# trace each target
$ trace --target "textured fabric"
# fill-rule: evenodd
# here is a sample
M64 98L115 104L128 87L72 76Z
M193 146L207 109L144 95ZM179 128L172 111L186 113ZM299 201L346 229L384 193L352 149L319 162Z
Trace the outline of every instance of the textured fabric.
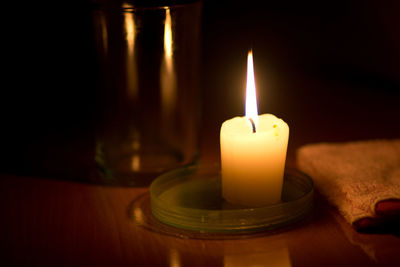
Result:
M328 143L312 144L301 147L297 152L297 164L299 169L311 176L314 180L316 188L333 204L337 207L346 219L350 223L359 230L380 225L400 215L400 139L394 140L376 140L345 143Z

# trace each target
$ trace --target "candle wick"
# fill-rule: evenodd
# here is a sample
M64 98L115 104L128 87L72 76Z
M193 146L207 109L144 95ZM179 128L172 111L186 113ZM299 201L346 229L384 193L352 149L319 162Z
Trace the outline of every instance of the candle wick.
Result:
M252 129L253 133L256 133L256 129L255 124L252 118L249 118L249 122L250 121L252 125Z

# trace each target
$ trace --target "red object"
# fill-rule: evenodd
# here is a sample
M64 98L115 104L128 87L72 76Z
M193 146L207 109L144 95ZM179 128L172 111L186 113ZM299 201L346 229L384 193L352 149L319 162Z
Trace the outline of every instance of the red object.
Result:
M400 220L400 199L388 199L380 201L376 204L375 209L376 217L368 217L362 218L354 222L353 221L353 225L358 231L363 232L375 231L379 228L383 232L388 229L392 229L392 227L398 227Z

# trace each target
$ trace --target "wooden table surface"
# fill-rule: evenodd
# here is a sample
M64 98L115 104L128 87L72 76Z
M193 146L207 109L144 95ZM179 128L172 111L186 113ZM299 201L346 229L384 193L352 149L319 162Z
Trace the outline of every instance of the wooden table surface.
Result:
M0 179L1 208L2 218L0 222L1 230L1 262L5 264L47 266L88 264L93 265L169 266L354 266L372 266L379 265L396 266L400 258L400 238L393 235L363 234L355 232L333 207L329 206L320 196L316 196L314 209L311 215L301 223L291 228L252 238L229 240L213 240L191 239L165 234L140 226L129 215L129 207L136 198L148 193L148 188L111 187L85 184L75 182L18 176L2 175Z

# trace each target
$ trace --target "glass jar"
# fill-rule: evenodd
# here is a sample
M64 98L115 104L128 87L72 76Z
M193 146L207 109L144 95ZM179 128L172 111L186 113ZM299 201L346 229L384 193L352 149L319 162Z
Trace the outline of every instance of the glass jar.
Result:
M113 1L101 0L94 2L94 26L100 71L100 82L102 93L97 131L96 150L96 163L105 183L136 186L147 185L161 173L183 165L195 163L199 152L199 141L198 130L200 114L199 67L201 44L200 35L202 1L148 1L150 4L145 1Z

